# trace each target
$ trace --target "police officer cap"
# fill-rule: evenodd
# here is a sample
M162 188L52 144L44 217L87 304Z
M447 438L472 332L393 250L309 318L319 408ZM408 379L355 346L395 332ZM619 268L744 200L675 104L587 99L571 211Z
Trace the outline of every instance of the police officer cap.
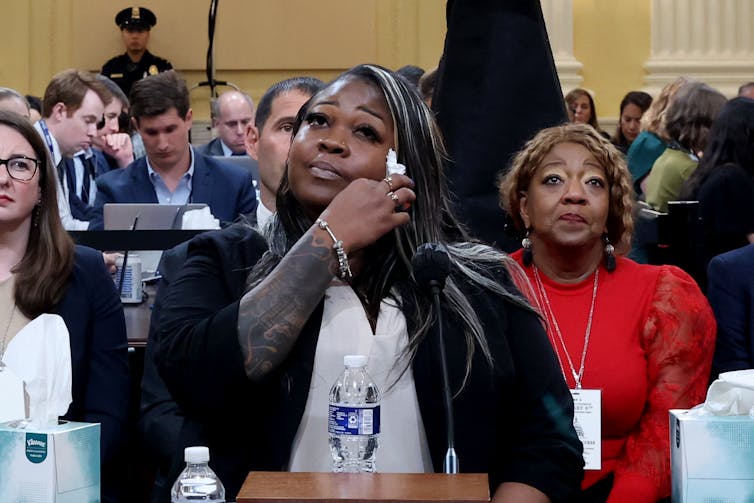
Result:
M156 17L152 11L146 8L140 7L129 7L119 12L115 18L115 22L121 29L132 28L137 28L148 30L156 24Z

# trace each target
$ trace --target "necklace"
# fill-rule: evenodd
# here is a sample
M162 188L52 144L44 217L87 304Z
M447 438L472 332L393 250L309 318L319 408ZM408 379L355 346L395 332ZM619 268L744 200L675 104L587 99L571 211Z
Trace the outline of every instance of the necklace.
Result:
M7 340L9 332L10 326L11 326L14 314L15 314L16 306L15 301L10 314L8 322L3 335L2 342L0 346L0 370L6 365L2 362L2 358L4 357L7 345Z
M595 304L598 287L599 269L598 267L594 274L594 281L591 302L584 339L584 344L579 368L577 372L566 346L559 325L543 283L539 274L538 268L534 266L534 274L540 295L546 310L545 314L548 319L549 323L554 329L565 356L574 380L576 389L581 389L581 383L584 373L585 363L590 337ZM558 358L561 368L564 374L563 364L558 351L556 349L556 355Z

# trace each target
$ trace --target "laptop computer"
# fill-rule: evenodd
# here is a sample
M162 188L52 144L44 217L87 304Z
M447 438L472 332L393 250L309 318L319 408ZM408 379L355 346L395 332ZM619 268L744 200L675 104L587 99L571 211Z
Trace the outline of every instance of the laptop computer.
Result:
M183 216L186 211L205 208L208 204L202 203L193 203L182 205L173 205L153 203L106 203L103 208L104 230L132 230L136 221L136 230L160 230L181 229ZM132 252L138 256L142 265L142 270L146 279L155 274L162 254L162 250L133 250Z
M129 230L133 228L134 223L138 217L137 230L157 230L180 229L184 212L191 210L200 209L208 206L204 203L193 203L182 205L175 205L152 203L106 203L103 208L104 230Z

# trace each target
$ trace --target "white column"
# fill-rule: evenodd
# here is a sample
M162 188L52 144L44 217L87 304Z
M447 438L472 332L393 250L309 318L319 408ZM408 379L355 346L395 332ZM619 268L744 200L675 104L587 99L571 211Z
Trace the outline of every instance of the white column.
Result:
M647 91L655 96L664 84L682 75L693 77L714 87L728 96L734 96L741 84L754 80L754 0L652 0L651 27L651 50L650 57L645 64L647 75L645 81Z
M580 73L583 65L575 57L573 53L573 11L572 0L541 0L541 3L549 39L562 89L565 93L574 88L580 86L583 79Z

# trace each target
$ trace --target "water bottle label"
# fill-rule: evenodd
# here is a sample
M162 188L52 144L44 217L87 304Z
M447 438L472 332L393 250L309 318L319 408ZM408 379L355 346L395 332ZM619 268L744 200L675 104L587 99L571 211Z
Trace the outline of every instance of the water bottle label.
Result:
M380 433L380 406L368 407L359 407L336 405L329 405L328 431L330 434L343 435L372 435Z

